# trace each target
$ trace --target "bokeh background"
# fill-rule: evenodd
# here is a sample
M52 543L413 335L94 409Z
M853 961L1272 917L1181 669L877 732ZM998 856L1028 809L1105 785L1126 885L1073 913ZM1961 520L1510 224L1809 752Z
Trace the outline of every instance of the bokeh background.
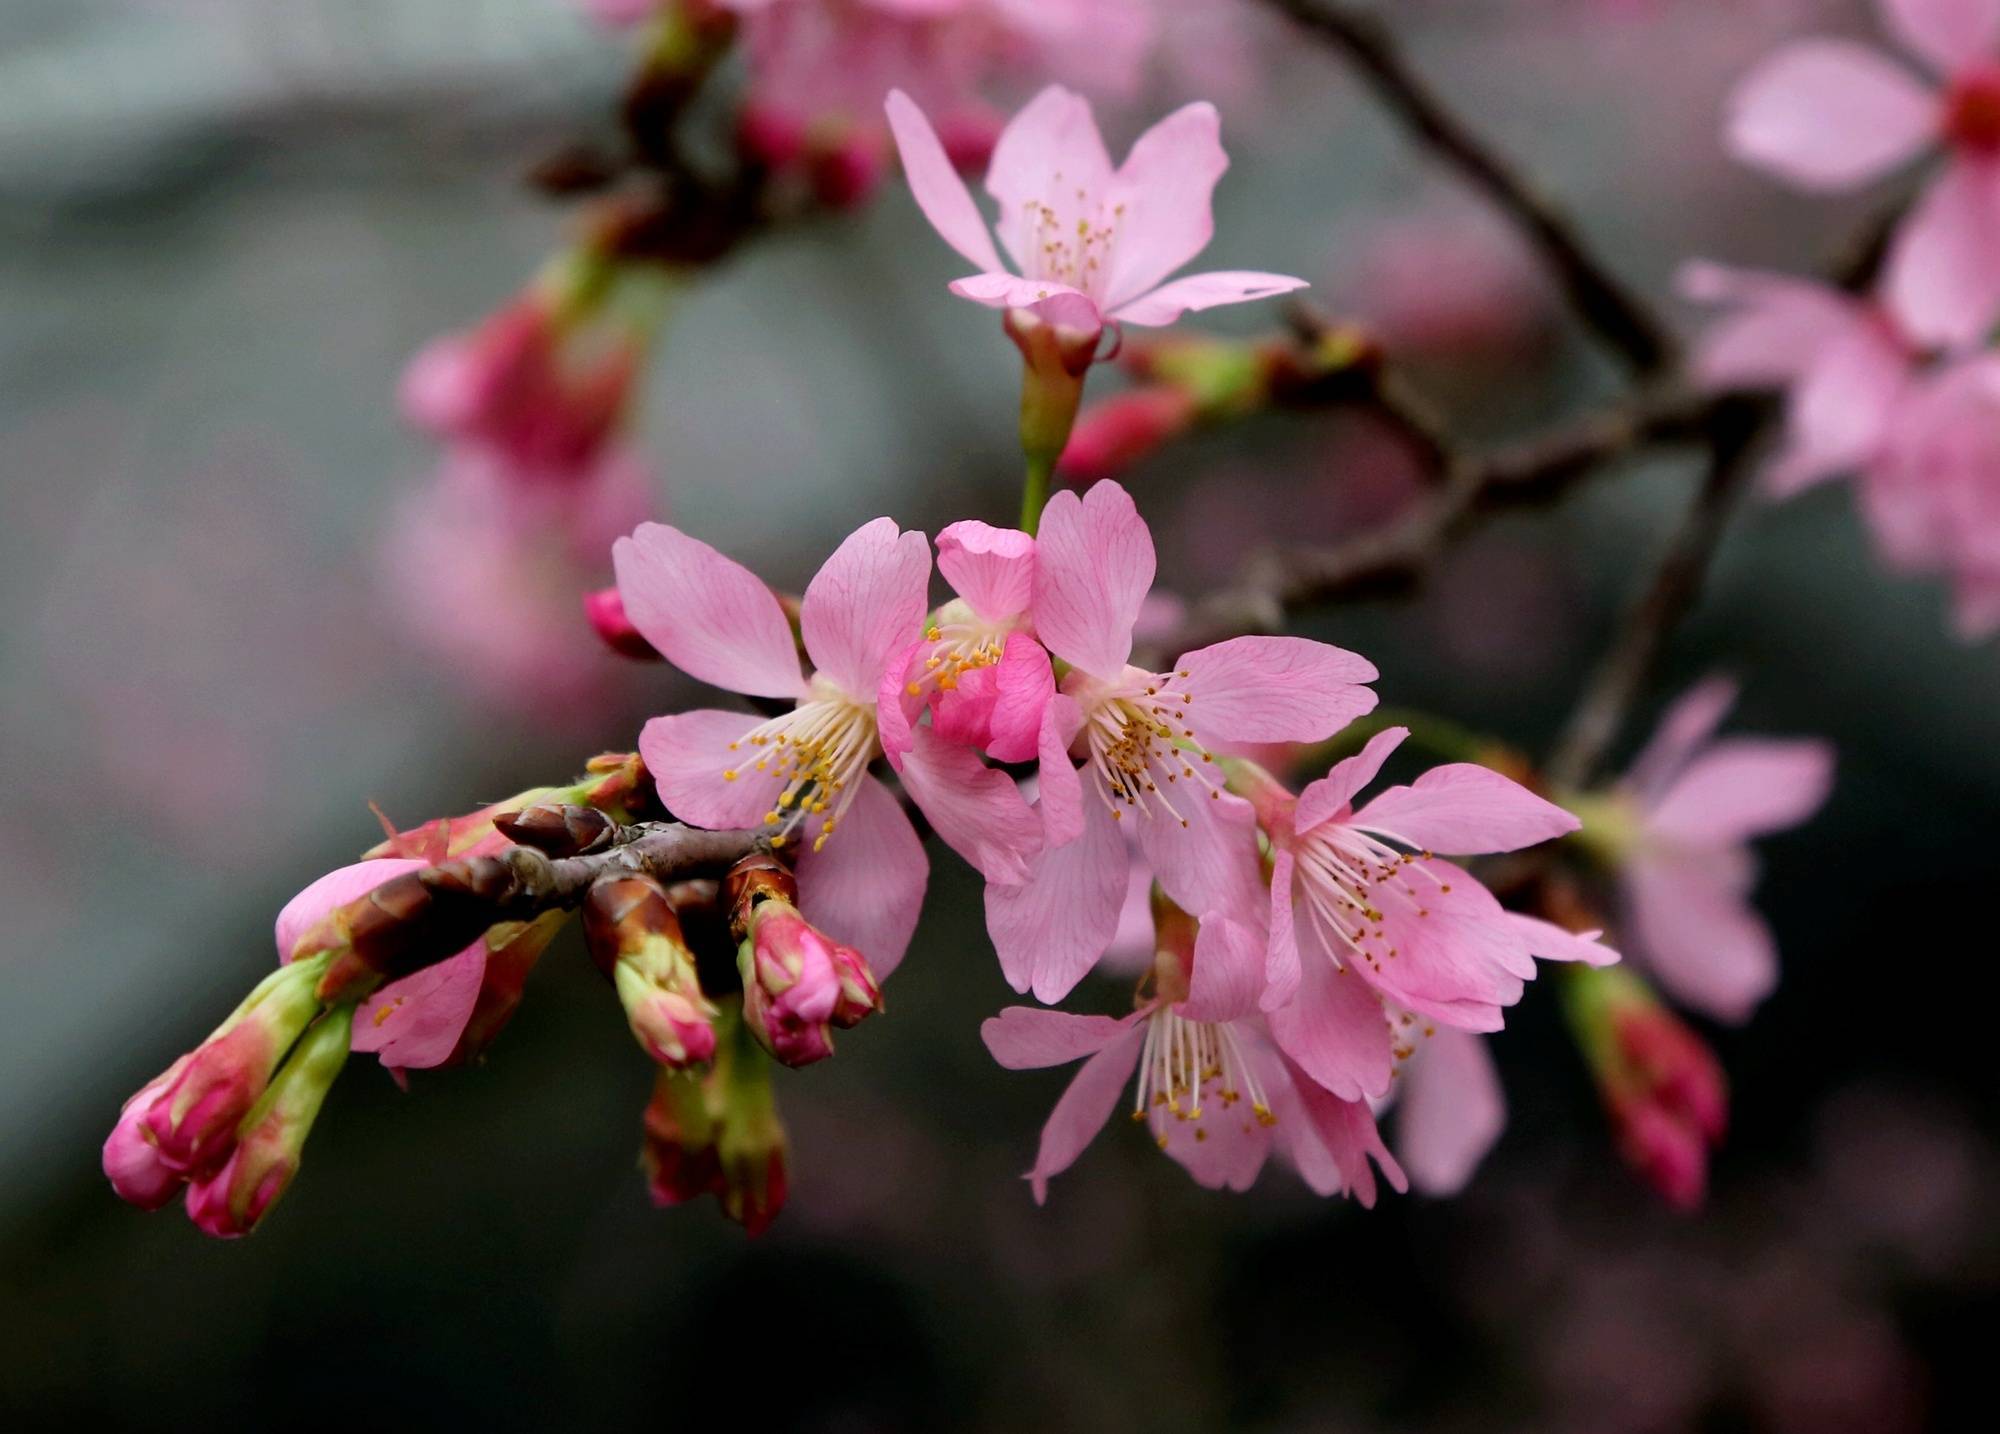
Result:
M791 1208L755 1243L708 1207L653 1211L633 1162L649 1077L600 981L568 943L544 959L522 1013L482 1066L394 1084L357 1060L315 1133L305 1173L264 1231L229 1246L114 1200L96 1158L121 1099L193 1042L271 962L270 918L290 892L374 839L371 797L406 823L560 777L687 692L659 668L607 668L601 701L495 690L412 641L384 572L385 525L436 457L397 421L393 385L413 349L501 303L561 237L562 216L519 183L526 164L570 136L603 132L626 52L559 0L9 0L0 13L0 731L11 808L0 833L0 1422L7 1427L666 1426L709 1417L799 1429L1899 1430L1984 1424L1997 1308L1992 1045L1977 1023L2000 836L2000 658L1953 642L1936 589L1878 572L1839 487L1744 516L1648 707L1718 665L1746 678L1742 728L1829 736L1841 752L1837 795L1811 826L1767 844L1762 899L1785 952L1785 984L1747 1029L1712 1032L1734 1079L1734 1123L1702 1215L1676 1218L1622 1171L1547 992L1532 993L1497 1042L1513 1123L1466 1195L1322 1204L1277 1170L1245 1199L1203 1193L1137 1135L1114 1125L1036 1210L1018 1179L1063 1073L1001 1073L978 1044L977 1022L1011 1000L982 937L977 885L941 848L926 918L882 1020L844 1038L837 1061L781 1080L796 1152ZM866 211L761 241L685 297L650 375L642 431L661 513L794 585L852 525L885 511L914 526L1012 512L1015 358L985 314L944 294L955 263L895 183ZM1109 116L1112 142L1234 68L1215 262L1308 274L1322 303L1399 333L1467 433L1515 433L1612 387L1511 241L1382 119L1334 60L1269 28L1244 4L1197 67L1163 67L1144 103ZM1780 34L1865 23L1857 7L1813 0L1406 0L1386 7L1451 98L1571 200L1623 272L1659 297L1686 256L1809 268L1874 201L1805 202L1725 162L1714 133L1723 88ZM1620 470L1562 506L1484 530L1414 599L1340 608L1314 628L1376 659L1386 697L1543 749L1691 475L1670 462ZM1270 531L1332 539L1392 510L1409 477L1363 423L1287 418L1188 442L1131 480L1162 541L1162 581L1196 597ZM1115 1012L1123 992L1112 980L1083 986L1072 1005ZM1245 331L1274 316L1239 310L1204 326Z

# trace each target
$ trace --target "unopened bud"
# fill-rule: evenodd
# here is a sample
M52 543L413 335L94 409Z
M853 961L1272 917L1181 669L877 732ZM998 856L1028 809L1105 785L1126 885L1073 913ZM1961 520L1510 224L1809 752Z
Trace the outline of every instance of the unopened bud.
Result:
M593 808L568 804L538 803L495 819L495 828L513 843L531 847L553 857L569 857L597 851L612 845L618 831L618 824L605 814Z
M789 902L776 897L759 902L750 913L748 934L738 947L738 968L744 991L744 1023L772 1055L789 1066L803 1066L833 1054L831 1027L849 1028L881 1008L881 993L864 958L851 948L838 944L807 923Z
M345 1063L350 1043L353 1007L345 1006L326 1013L303 1035L266 1092L243 1121L232 1154L219 1171L190 1185L186 1204L190 1218L208 1234L229 1239L249 1233L280 1198L296 1174L304 1142L333 1083Z
M1564 968L1565 1013L1590 1064L1625 1160L1676 1209L1695 1209L1705 1196L1709 1151L1720 1143L1727 1129L1727 1086L1720 1064L1702 1039L1658 1000L1641 979L1622 967Z
M102 1169L119 1197L144 1210L157 1210L173 1199L187 1177L166 1163L148 1133L144 1122L156 1097L175 1082L193 1056L184 1054L164 1073L125 1102L120 1119L102 1149Z
M586 593L583 600L586 616L593 630L606 647L618 655L640 661L660 661L663 656L630 620L620 590L614 586Z
M761 1233L780 1212L787 1192L787 1136L777 1113L770 1080L771 1058L748 1035L731 1002L719 1012L717 1049L712 1066L705 1072L666 1069L659 1074L645 1118L642 1163L655 1205L676 1205L713 1193L727 1214L753 1235Z
M207 1041L166 1074L136 1120L142 1136L158 1150L160 1164L191 1178L212 1172L231 1156L239 1124L264 1093L274 1068L321 1009L315 990L325 962L305 961L285 967L267 977Z
M853 130L841 136L837 142L814 145L807 157L807 173L815 196L822 205L838 210L854 209L867 201L880 185L885 169L883 147L879 137L869 132Z
M669 894L660 882L647 875L635 874L602 879L591 887L584 904L585 935L594 960L613 980L634 1036L654 1060L675 1068L705 1062L714 1057L716 1007L705 998L698 980L695 955L687 943Z

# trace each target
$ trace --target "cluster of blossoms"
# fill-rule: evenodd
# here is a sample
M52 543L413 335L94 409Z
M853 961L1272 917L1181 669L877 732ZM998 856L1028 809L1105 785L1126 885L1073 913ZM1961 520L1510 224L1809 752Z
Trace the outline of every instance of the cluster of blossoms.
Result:
M1899 60L1851 40L1809 39L1789 43L1744 77L1731 101L1725 137L1736 157L1811 192L1856 190L1923 157L1937 159L1936 172L1894 231L1875 291L1859 298L1805 279L1695 264L1683 276L1690 297L1730 309L1697 355L1698 377L1718 387L1782 387L1789 402L1784 447L1769 471L1769 491L1780 498L1831 477L1853 474L1876 546L1892 568L1943 575L1953 586L1956 629L1970 641L2000 630L2000 358L1991 347L2000 305L2000 85L2000 5L1990 0L1881 0L1882 17L1901 44L1940 78L1922 80Z

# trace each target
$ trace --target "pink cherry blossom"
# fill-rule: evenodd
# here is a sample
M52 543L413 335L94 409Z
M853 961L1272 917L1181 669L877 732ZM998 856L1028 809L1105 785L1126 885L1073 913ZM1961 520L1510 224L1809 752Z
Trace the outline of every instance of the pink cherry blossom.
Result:
M929 871L921 843L895 796L867 770L880 751L876 703L886 671L923 627L931 558L925 538L882 517L853 532L808 584L800 608L800 634L815 671L804 675L790 624L776 596L753 573L709 546L665 524L645 524L613 546L618 585L631 621L669 662L704 682L751 696L794 701L794 709L774 718L711 708L653 718L641 734L640 749L669 810L686 822L713 829L765 827L779 846L797 844L800 905L814 925L861 951L877 977L886 977L901 960L915 925Z
M1132 1086L1132 1120L1146 1124L1157 1144L1206 1188L1248 1189L1274 1148L1282 1152L1311 1188L1323 1195L1351 1193L1371 1207L1375 1197L1374 1161L1397 1190L1407 1188L1401 1171L1382 1144L1365 1101L1341 1101L1318 1087L1272 1045L1257 1014L1257 931L1217 915L1201 922L1186 984L1163 989L1122 1019L1012 1006L984 1024L981 1034L995 1059L1012 1070L1084 1062L1049 1117L1029 1179L1037 1203L1046 1201L1048 1179L1070 1166L1111 1116L1128 1081Z
M1392 1147L1415 1188L1429 1196L1451 1196L1463 1189L1505 1127L1507 1111L1504 1093L1485 1036L1439 1026L1403 1066L1393 1092L1395 1125Z
M2000 358L1984 353L1942 366L1913 385L1901 407L1895 429L1879 458L1867 470L1860 490L1864 511L1885 561L1900 569L1944 574L1953 583L1955 623L1962 638L1974 642L2000 632Z
M925 115L910 97L898 90L887 98L888 116L915 199L940 236L980 272L952 283L953 292L987 306L1018 311L1064 295L1085 301L1081 312L1098 328L1107 320L1145 326L1167 325L1186 312L1288 292L1304 286L1302 279L1260 272L1218 271L1168 279L1206 247L1214 231L1210 195L1229 162L1219 142L1219 117L1211 104L1190 103L1140 136L1123 165L1114 170L1086 99L1051 85L1010 121L995 148L985 185L1000 210L995 230L1015 269L1004 266L985 222Z
M1578 819L1490 769L1462 762L1433 768L1410 785L1387 788L1357 810L1354 799L1409 733L1397 726L1374 735L1361 752L1338 763L1295 798L1268 782L1257 793L1258 814L1273 846L1268 984L1263 1000L1278 1045L1334 1094L1351 1099L1384 1095L1397 1062L1414 1053L1416 1038L1444 1025L1475 1032L1497 1030L1535 971L1534 958L1607 962L1616 954L1555 927L1507 912L1471 874L1431 853L1474 854L1514 851L1576 830Z
M1375 705L1373 664L1333 645L1292 637L1244 637L1185 653L1169 673L1130 666L1133 630L1157 569L1152 537L1128 493L1108 480L1084 493L1060 492L1049 503L1037 538L1033 619L1040 642L1071 667L1045 712L1039 742L1039 808L1046 845L1022 883L988 882L988 927L1010 983L1046 1002L1061 999L1101 956L1116 930L1131 867L1123 829L1129 827L1166 893L1186 909L1242 915L1263 904L1254 816L1246 802L1225 791L1213 751L1238 742L1308 742L1324 739Z
M1848 190L1885 175L1942 142L1947 163L1899 229L1888 260L1887 293L1890 304L1923 343L1956 346L1980 341L2000 316L2000 250L1990 240L2000 217L2000 0L1878 0L1883 20L1900 41L1940 78L1928 82L1879 50L1841 39L1811 38L1788 42L1743 78L1732 99L1725 133L1736 156L1811 190Z
M1917 368L1915 347L1880 307L1817 282L1697 262L1683 269L1679 287L1692 300L1725 307L1725 314L1705 334L1693 360L1697 380L1712 388L1779 387L1788 393L1784 442L1765 477L1772 496L1785 497L1828 478L1860 472L1885 451Z
M1777 983L1777 958L1771 933L1748 899L1756 874L1750 839L1795 827L1814 815L1829 794L1834 752L1824 741L1713 736L1737 696L1734 683L1711 677L1671 706L1619 790L1624 813L1613 821L1630 828L1614 838L1626 918L1625 941L1674 999L1720 1021L1744 1022Z

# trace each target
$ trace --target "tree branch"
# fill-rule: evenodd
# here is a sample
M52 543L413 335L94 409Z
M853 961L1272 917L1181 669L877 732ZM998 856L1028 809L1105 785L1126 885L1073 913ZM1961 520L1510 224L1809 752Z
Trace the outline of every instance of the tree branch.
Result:
M1572 218L1479 137L1406 62L1397 43L1381 20L1324 0L1266 0L1341 53L1389 110L1525 232L1585 324L1638 373L1650 375L1670 369L1677 360L1677 345L1670 331L1650 307L1591 252Z

